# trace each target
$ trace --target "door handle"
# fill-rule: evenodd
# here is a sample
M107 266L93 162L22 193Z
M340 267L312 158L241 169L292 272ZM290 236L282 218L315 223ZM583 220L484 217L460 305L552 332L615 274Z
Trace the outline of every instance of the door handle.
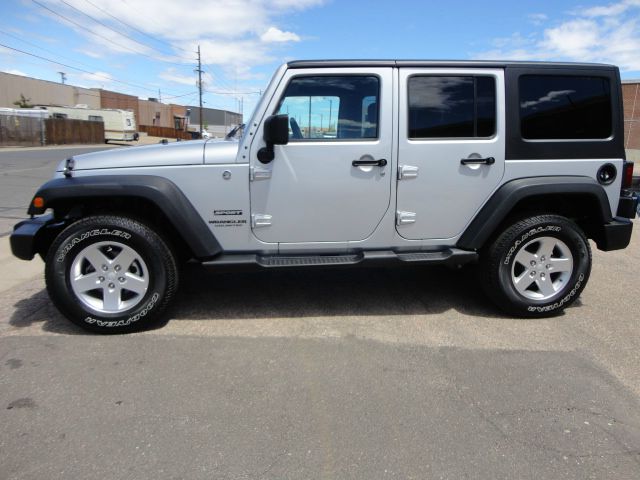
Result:
M356 167L365 166L376 166L383 167L387 165L387 160L385 159L374 160L374 159L369 160L369 159L364 160L360 159L361 160L353 160L352 162L352 166Z
M487 157L485 158L469 158L461 159L460 163L463 165L478 164L480 164L491 165L495 163L495 158L493 157Z

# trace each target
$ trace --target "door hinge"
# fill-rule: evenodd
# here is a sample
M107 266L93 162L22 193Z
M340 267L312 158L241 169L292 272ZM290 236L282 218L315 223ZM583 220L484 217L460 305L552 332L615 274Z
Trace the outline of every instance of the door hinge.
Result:
M419 167L415 166L407 165L398 165L398 180L408 179L412 178L416 178L418 175Z
M415 223L416 219L416 214L415 212L403 211L397 211L396 214L396 223L398 226L403 225Z
M271 170L269 169L265 169L258 167L251 166L250 169L250 181L254 181L258 180L267 179L271 178Z
M257 228L262 227L271 226L272 222L272 215L264 214L252 214L251 217L252 228Z

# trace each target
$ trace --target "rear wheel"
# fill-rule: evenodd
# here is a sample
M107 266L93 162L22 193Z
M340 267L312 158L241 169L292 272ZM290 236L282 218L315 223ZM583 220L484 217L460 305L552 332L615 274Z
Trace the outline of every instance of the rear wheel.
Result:
M178 273L173 254L163 239L143 223L127 218L107 215L88 217L77 222L66 229L57 237L47 255L45 274L48 292L52 300L59 310L73 322L86 329L100 333L123 333L145 328L155 321L170 302L177 288Z
M529 317L542 317L557 314L576 300L584 288L589 278L591 266L591 250L587 239L579 227L567 218L555 215L541 215L524 219L515 223L502 232L483 254L482 263L483 285L487 294L500 308L515 315Z

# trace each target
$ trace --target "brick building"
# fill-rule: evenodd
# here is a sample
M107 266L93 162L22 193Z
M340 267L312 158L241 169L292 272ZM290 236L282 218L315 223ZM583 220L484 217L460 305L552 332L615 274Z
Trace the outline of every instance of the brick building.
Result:
M138 97L126 94L101 89L99 90L100 96L100 108L109 109L120 109L133 111L135 116L136 121L139 125Z
M640 163L640 80L628 80L623 82L622 88L623 92L624 121L625 143L628 159Z
M189 122L189 109L195 109L197 114L197 107L186 107L182 105L161 103L155 99L140 99L136 96L95 88L90 89L17 75L0 72L0 107L15 108L14 102L20 100L21 95L33 105L47 105L70 106L84 105L92 109L120 109L133 111L137 126L161 127L185 131ZM242 121L240 114L216 109L203 109L204 120L208 127L210 132L218 136L222 136L234 126ZM197 118L191 113L191 123L197 123Z

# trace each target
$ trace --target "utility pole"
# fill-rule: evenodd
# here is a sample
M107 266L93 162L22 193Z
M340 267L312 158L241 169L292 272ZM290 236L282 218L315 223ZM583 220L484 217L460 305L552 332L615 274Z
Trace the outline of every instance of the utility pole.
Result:
M65 84L66 78L66 73L61 71L57 73L59 73L61 78L61 83L64 84Z
M196 71L198 74L199 101L199 114L200 136L202 136L203 124L203 112L202 89L202 79L201 58L200 47L198 44L197 56L198 54L198 67Z
M162 89L158 89L158 99L159 103L162 103L161 90Z

